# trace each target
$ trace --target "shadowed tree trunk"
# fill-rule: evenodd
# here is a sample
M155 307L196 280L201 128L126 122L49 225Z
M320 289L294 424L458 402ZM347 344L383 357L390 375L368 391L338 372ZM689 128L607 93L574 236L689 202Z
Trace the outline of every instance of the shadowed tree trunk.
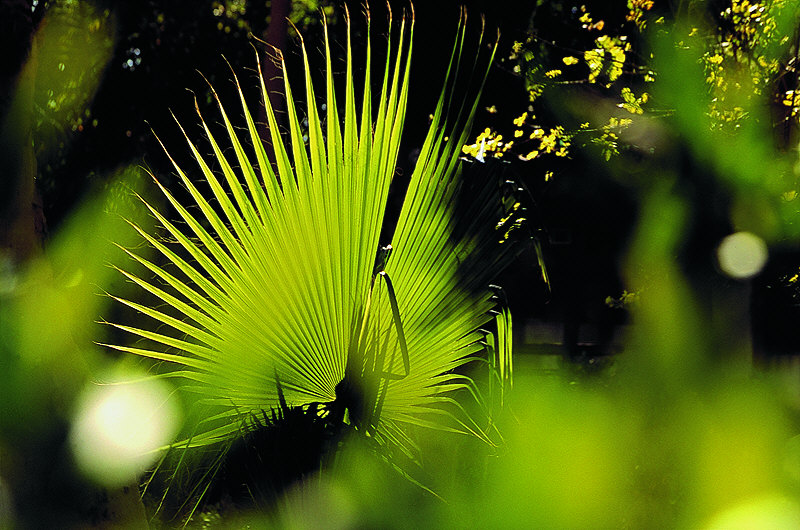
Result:
M287 42L288 20L291 10L291 0L271 0L269 4L270 22L260 37L269 45L265 47L260 60L270 101L280 124L284 109L282 73L275 49L284 52ZM269 160L274 164L275 159L265 110L263 106L259 106L259 113L258 120L261 139L265 146Z

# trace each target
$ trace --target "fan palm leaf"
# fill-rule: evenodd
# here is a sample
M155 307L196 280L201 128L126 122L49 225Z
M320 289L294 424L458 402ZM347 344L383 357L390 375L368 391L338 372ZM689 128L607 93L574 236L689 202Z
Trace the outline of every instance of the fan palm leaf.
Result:
M148 317L153 327L113 325L141 339L132 345L110 345L114 349L175 365L167 376L180 378L184 389L196 393L209 410L189 431L182 447L204 446L232 439L253 412L325 402L345 422L383 442L408 445L403 426L410 424L473 433L488 440L487 431L458 401L459 394L479 396L473 381L458 369L477 358L490 362L502 383L510 381L510 315L496 311L497 301L486 281L508 256L501 252L486 262L466 259L493 239L493 204L476 203L466 210L459 205L464 181L459 152L466 139L488 67L475 60L466 83L455 82L464 50L465 24L462 18L443 88L406 195L393 240L393 248L377 254L390 185L396 167L408 99L413 19L403 18L396 43L388 39L385 65L377 82L371 78L372 56L367 42L363 89L357 93L348 19L344 103L337 101L327 27L324 42L326 68L324 117L317 109L308 55L303 47L307 128L304 132L283 62L288 133L284 139L261 76L261 87L275 160L271 162L240 87L240 110L247 125L241 139L221 102L218 107L225 134L219 140L201 115L200 122L213 154L206 158L184 132L203 179L198 184L174 161L174 169L191 197L191 206L183 205L170 190L158 184L174 212L171 217L145 202L163 228L166 238L135 228L163 257L154 260L126 251L147 273L120 272L162 303L156 308L118 297L119 301ZM500 323L490 338L482 328L494 318ZM459 96L458 86L473 87L466 97Z

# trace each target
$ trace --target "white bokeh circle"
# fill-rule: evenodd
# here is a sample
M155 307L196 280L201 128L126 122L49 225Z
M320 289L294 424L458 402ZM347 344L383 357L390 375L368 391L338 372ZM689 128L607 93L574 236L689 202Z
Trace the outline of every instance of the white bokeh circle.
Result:
M730 277L738 279L745 279L756 275L763 269L768 257L768 251L766 243L758 236L749 232L742 231L734 233L725 237L718 246L717 253L718 261L721 271Z
M70 444L76 465L85 476L105 486L119 486L131 483L157 460L159 448L171 442L180 425L181 413L169 386L164 382L150 379L133 383L89 386L80 398L70 434Z

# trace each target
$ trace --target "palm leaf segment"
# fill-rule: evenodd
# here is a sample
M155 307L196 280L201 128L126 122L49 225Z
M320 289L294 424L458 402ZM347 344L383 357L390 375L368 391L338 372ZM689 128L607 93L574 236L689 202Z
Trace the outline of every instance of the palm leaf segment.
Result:
M478 103L454 109L452 89L465 38L462 20L442 93L411 181L394 238L394 252L385 267L376 265L376 252L405 117L414 21L402 21L398 45L389 42L377 108L373 106L370 49L367 45L363 93L357 109L348 20L346 83L343 106L336 99L326 27L325 44L327 68L325 122L316 109L308 57L304 52L308 130L305 142L289 81L285 82L289 139L283 140L262 79L261 86L275 158L273 170L240 88L241 109L246 122L247 142L241 141L221 104L219 109L232 149L225 150L200 116L214 155L208 162L186 137L214 200L210 200L176 163L174 168L195 202L191 211L159 184L183 225L181 229L151 205L147 205L178 248L136 227L143 238L166 258L167 266L128 252L155 277L153 281L123 270L122 274L165 303L156 309L123 299L118 300L151 318L159 331L116 324L141 339L136 346L111 346L116 349L178 366L170 375L183 378L185 389L197 392L214 411L196 426L185 446L201 446L232 438L252 412L278 407L282 398L291 406L341 401L346 394L360 397L346 402L352 425L387 440L402 441L403 423L483 433L452 397L455 391L473 389L472 381L454 371L486 348L485 333L478 330L493 317L494 300L489 292L466 284L483 281L485 271L459 271L459 258L481 243L480 237L453 238L453 216L461 173L458 155ZM492 362L503 380L510 379L510 344L503 339L511 320L503 319ZM486 70L477 73L477 85L482 86ZM212 163L221 169L221 178L210 169Z

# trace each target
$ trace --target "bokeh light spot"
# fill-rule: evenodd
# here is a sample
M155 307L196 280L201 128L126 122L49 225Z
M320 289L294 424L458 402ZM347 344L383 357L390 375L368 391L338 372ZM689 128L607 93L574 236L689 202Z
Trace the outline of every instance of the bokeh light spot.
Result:
M124 485L133 481L159 457L156 450L171 441L179 426L181 413L168 385L160 381L148 380L140 382L110 385L93 385L84 392L75 416L70 437L70 443L77 467L89 478L103 485L112 486Z
M758 236L749 232L737 232L724 238L717 249L717 256L719 265L723 273L733 278L740 279L749 278L759 273L767 261L768 251L765 242Z

